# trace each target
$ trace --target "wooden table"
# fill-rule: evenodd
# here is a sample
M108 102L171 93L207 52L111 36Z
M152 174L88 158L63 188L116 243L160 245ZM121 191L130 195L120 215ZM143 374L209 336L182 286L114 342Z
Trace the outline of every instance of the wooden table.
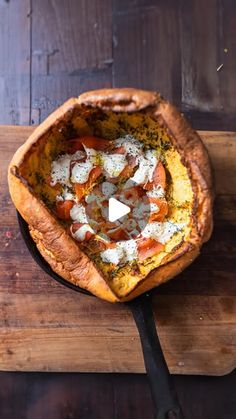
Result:
M171 100L183 110L197 129L236 131L236 97L235 84L236 62L235 46L236 24L236 3L232 0L207 0L178 1L174 0L39 0L0 0L0 124L37 124L52 110L65 99L88 89L109 86L132 86L160 90L165 97ZM141 375L6 373L0 373L0 395L1 419L36 418L68 418L95 419L152 418L152 407L146 377ZM234 419L236 409L236 398L232 389L236 387L236 372L227 376L218 378L209 377L175 376L176 385L187 419ZM225 246L227 251L227 230L221 230L226 238Z

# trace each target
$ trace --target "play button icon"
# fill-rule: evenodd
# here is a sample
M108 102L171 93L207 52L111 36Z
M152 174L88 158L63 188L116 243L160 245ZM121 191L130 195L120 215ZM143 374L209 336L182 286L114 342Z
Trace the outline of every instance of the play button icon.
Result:
M110 222L114 222L118 220L129 213L130 213L131 210L129 206L126 205L114 198L110 198L109 200L108 207L108 218Z
M96 185L90 193L85 199L86 204L85 209L88 222L91 228L103 239L110 242L115 242L125 240L136 239L140 234L150 220L151 213L151 209L149 200L144 189L134 182L130 181L126 183L112 183L107 181Z

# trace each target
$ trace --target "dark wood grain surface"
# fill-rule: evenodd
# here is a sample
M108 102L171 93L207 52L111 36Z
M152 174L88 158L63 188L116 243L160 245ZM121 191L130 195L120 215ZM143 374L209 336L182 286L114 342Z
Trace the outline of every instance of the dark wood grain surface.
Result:
M86 90L106 86L132 86L158 90L182 109L197 129L236 130L236 42L236 4L233 0L41 0L0 0L0 124L36 124L45 118L50 112L67 98ZM0 417L4 419L41 419L45 418L114 419L152 418L151 402L146 377L137 375L49 374L0 373ZM234 419L236 415L236 372L221 378L206 377L185 377L175 376L176 385L187 419ZM213 233L225 239L225 251L236 243L229 243L231 230L223 227ZM209 286L215 287L217 293L224 289L223 277L212 278ZM233 282L235 267L229 255L227 268ZM201 283L201 273L194 269L193 274L196 278L196 289ZM17 286L18 279L11 277ZM210 257L214 257L214 248Z

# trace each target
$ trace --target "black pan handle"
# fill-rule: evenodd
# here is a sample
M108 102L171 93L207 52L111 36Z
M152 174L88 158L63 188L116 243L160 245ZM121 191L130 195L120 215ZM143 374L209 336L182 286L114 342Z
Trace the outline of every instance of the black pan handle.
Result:
M131 308L139 333L141 341L145 365L150 385L153 400L155 408L155 419L184 419L174 387L173 382L166 363L161 347L156 328L151 303L151 297L147 294L146 294L128 303Z

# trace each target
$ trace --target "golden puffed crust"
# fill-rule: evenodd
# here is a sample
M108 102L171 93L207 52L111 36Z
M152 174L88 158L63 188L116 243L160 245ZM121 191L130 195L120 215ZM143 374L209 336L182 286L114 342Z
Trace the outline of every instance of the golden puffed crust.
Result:
M40 252L50 265L54 271L70 282L88 290L97 296L111 302L130 300L177 275L197 257L202 243L209 239L212 229L212 205L213 199L211 170L207 152L198 135L174 106L162 99L158 93L128 88L122 89L105 89L88 92L81 95L78 99L74 98L69 100L52 114L36 129L23 146L17 150L9 166L9 187L12 199L16 207L30 227L31 234L35 241ZM24 181L19 175L19 167L30 148L46 133L51 126L64 119L68 113L81 104L82 104L116 112L132 112L144 110L157 118L159 123L165 127L176 146L186 166L187 166L195 195L195 212L193 216L195 222L189 242L180 247L170 262L154 270L125 298L119 299L110 288L108 284L94 264L82 251L72 237L67 234L47 208L43 202L34 196L33 191L28 188Z

